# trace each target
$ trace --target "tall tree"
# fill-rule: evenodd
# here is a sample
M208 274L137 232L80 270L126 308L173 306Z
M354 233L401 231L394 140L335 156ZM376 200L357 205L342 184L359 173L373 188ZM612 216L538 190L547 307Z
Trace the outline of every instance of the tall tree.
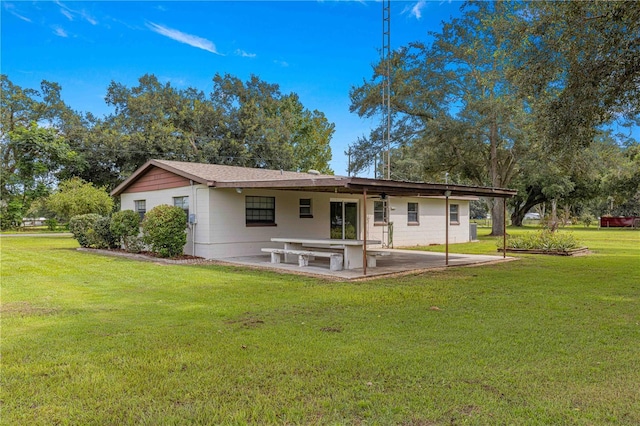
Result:
M197 89L178 90L169 84L161 84L154 75L145 75L139 79L139 85L131 88L112 81L107 92L107 103L115 107L115 113L94 127L89 137L111 146L114 136L121 149L115 155L115 167L123 177L151 158L157 158L292 170L313 166L327 173L331 153L329 144L333 131L333 124L329 123L321 112L305 110L296 94L282 95L277 85L267 83L254 76L245 83L230 75L216 75L213 80L214 88L209 97Z
M107 122L110 128L119 138L119 143L121 150L119 167L122 174L129 174L151 158L160 158L185 161L192 160L196 152L191 146L188 137L184 137L178 125L182 97L180 92L173 88L169 83L162 85L154 75L144 75L139 80L139 85L131 88L112 81L107 90L106 102L115 108L115 113L107 118Z
M26 127L32 122L37 122L41 117L41 109L39 106L39 92L34 89L24 89L12 83L6 75L0 73L0 140L4 141L8 136L9 132L14 131L18 126Z
M222 137L220 138L219 155L221 161L248 166L293 170L306 170L313 168L325 172L331 172L328 163L331 157L330 141L335 127L320 111L310 111L304 108L296 94L282 95L278 85L266 83L254 75L246 82L227 74L223 76L218 74L214 78L214 89L210 96L214 106L221 109L226 119L221 124Z
M602 181L614 170L619 170L623 162L623 152L611 132L600 131L594 140L589 146L575 152L567 163L564 154L547 149L541 144L530 150L527 156L519 161L520 172L513 182L513 187L518 190L518 194L513 200L512 204L513 210L511 217L512 224L520 226L526 213L535 206L548 203L551 207L552 215L556 212L554 206L561 205L565 207L571 206L575 210L602 196ZM558 220L555 216L551 220Z
M55 129L39 127L35 122L28 127L18 126L2 140L2 184L0 188L0 193L3 204L2 215L9 214L21 217L25 214L34 200L48 195L55 186L58 176L63 167L76 161L77 155L69 146L64 139L58 136Z
M393 139L398 144L392 159L392 177L428 180L441 177L447 174L477 185L507 188L518 171L517 159L528 150L531 140L524 103L507 79L508 62L503 49L505 42L503 29L518 11L501 3L478 3L466 5L463 16L444 24L441 32L432 34L433 42L429 45L413 43L397 52L391 57L392 79ZM351 91L352 104L351 109L362 116L371 116L380 111L380 77L383 63L375 69L373 80ZM369 164L376 153L382 150L380 143L383 129L378 128L367 138L362 138L355 143L356 165L360 168ZM502 206L498 203L492 203L492 235L504 234ZM418 158L418 163L409 160Z

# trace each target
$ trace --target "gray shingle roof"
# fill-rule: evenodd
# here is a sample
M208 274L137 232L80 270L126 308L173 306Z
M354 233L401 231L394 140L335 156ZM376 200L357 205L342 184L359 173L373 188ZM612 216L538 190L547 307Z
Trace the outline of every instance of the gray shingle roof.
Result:
M170 168L201 179L207 182L234 182L267 181L292 180L316 178L314 179L320 179L326 178L333 179L337 177L333 175L318 175L314 174L297 172L251 168L234 166L185 162L162 160L154 160L154 162L166 165Z
M158 167L201 184L211 187L228 188L262 188L314 190L328 192L360 193L379 194L414 196L481 196L509 198L517 194L517 191L508 189L470 186L464 185L415 182L410 182L306 173L210 164L162 160L150 160L119 185L110 193L115 197L123 192L142 175L153 167Z

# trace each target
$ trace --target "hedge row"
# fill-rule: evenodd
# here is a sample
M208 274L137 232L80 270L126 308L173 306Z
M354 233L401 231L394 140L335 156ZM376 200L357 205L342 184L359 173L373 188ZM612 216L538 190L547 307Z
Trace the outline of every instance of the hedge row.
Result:
M572 234L568 233L553 232L548 230L544 230L536 233L528 233L524 235L508 237L507 242L507 248L550 251L566 251L580 247L579 243ZM496 243L501 247L500 242Z
M187 220L186 214L181 208L167 205L161 205L150 210L142 221L137 213L131 210L126 210L115 213L110 217L106 217L95 214L85 214L72 217L69 223L69 228L81 247L86 247L106 249L121 247L130 252L137 253L145 249L162 257L174 257L182 254L187 237L185 232Z

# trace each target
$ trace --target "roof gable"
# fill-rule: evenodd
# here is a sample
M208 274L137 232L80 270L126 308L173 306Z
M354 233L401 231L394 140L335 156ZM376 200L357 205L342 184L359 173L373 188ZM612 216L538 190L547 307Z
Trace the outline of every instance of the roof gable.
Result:
M147 181L150 170L159 169L187 180L210 186L228 187L257 182L268 183L274 183L286 181L317 180L327 179L332 181L343 178L338 176L277 170L260 169L225 165L186 162L163 160L150 160L142 166L128 178L114 189L110 194L117 196L124 192L141 192L139 191L131 191L131 187L140 188L140 180ZM191 182L183 182L182 186L187 185ZM149 188L144 190L153 190Z
M155 166L152 166L139 175L123 192L128 193L142 192L149 191L182 187L190 185L190 179L180 175Z

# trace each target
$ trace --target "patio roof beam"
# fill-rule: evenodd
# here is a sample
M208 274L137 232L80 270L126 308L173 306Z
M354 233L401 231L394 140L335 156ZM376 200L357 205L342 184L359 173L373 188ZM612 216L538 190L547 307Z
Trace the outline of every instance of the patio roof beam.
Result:
M345 179L339 180L318 179L318 180L243 181L223 182L208 182L209 186L220 188L234 188L238 187L247 188L294 190L328 192L353 193L361 194L366 190L371 195L379 195L384 193L390 196L440 196L444 197L446 192L450 191L451 196L481 196L503 198L510 198L516 195L517 191L499 188L476 187L444 185L440 184L400 183L395 185L373 183L375 184L352 183Z

